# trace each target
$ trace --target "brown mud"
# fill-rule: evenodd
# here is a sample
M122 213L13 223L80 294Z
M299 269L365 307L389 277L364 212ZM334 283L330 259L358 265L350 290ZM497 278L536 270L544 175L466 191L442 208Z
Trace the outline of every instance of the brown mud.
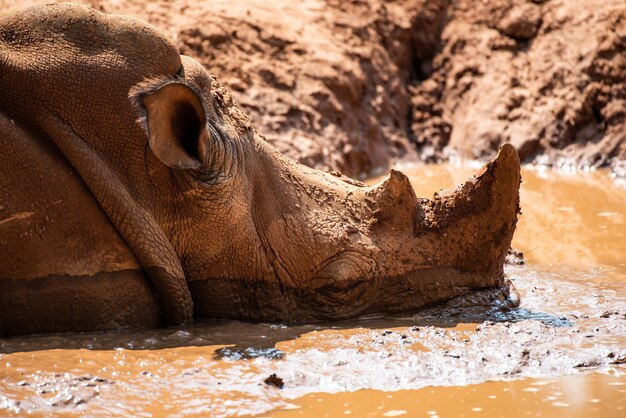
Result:
M313 0L294 2L287 0L178 0L76 0L103 11L131 15L150 22L173 40L181 52L197 59L228 88L256 127L279 151L310 166L340 170L351 176L361 176L386 167L395 160L417 158L434 161L454 156L488 159L503 141L514 143L523 161L560 165L609 166L626 178L626 6L623 0L421 0L367 1ZM0 0L0 13L5 14L33 4L46 3L52 0Z
M367 318L351 321L297 325L225 321L201 323L183 327L90 334L38 336L0 340L0 416L67 414L226 416L249 414L277 415L334 416L350 411L354 416L396 416L419 413L442 417L481 412L488 416L522 416L526 411L573 416L622 416L626 378L626 293L626 190L611 183L605 172L570 175L524 169L521 197L524 210L513 245L525 253L527 264L505 268L521 296L521 307L514 309L474 306L471 297L413 315L391 318ZM470 167L443 165L408 170L418 196L430 196L439 187L448 187L466 178Z

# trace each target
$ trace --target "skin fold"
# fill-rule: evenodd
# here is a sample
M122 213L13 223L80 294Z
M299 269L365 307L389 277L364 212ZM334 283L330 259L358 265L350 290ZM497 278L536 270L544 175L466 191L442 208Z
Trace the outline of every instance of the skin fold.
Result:
M334 320L368 314L412 311L481 290L492 289L504 301L511 289L503 273L504 258L512 238L519 210L520 163L514 147L504 144L495 158L456 190L437 192L432 199L417 199L406 175L391 169L388 178L371 188L341 175L313 170L279 154L256 132L225 89L194 59L179 55L172 42L154 28L137 19L102 13L79 5L50 5L35 7L0 20L0 282L0 332L1 336L47 332L100 330L188 322L198 317L275 321Z

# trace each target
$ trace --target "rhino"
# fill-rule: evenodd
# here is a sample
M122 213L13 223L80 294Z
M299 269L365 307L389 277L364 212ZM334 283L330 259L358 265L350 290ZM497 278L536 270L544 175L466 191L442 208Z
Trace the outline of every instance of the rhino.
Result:
M197 317L290 322L346 319L364 315L411 312L482 290L493 290L505 300L513 292L502 268L514 232L519 210L520 164L514 146L503 144L494 159L456 189L437 192L431 199L417 197L406 175L393 169L380 184L369 186L334 172L317 171L277 153L254 128L224 87L193 58L179 54L174 44L157 29L140 20L126 16L106 14L85 6L64 4L33 7L0 19L0 336L39 333L93 331L187 323Z

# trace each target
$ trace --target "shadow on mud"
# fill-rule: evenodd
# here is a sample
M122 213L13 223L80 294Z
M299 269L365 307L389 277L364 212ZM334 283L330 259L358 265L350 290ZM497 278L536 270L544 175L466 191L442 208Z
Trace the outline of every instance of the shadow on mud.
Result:
M329 330L365 329L386 331L391 328L407 328L432 326L446 328L465 323L504 322L516 322L524 320L537 320L550 327L567 327L572 325L566 318L519 308L510 309L491 306L487 307L454 308L447 306L429 308L411 316L373 317L333 322L300 324L254 323L226 320L206 320L183 326L148 329L139 329L94 333L75 333L8 338L0 340L0 353L8 353L58 349L112 350L120 348L134 350L152 350L181 347L198 346L213 346L215 359L230 359L235 360L262 357L275 359L283 356L283 352L275 348L276 343L295 339L310 332Z

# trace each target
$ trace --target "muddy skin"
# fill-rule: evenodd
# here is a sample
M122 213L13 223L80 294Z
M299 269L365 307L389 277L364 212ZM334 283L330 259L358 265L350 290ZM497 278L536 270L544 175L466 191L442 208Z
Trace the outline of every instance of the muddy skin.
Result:
M456 189L437 192L432 199L417 198L407 177L395 169L378 185L370 186L301 165L275 151L254 129L226 90L194 59L180 55L170 40L145 22L124 16L108 15L80 5L37 6L0 20L0 109L3 199L0 229L0 335L97 330L184 323L200 317L297 322L351 318L367 314L410 312L456 298L476 290L493 289L507 299L509 286L502 268L515 229L519 207L520 166L515 148L505 143L490 162Z

